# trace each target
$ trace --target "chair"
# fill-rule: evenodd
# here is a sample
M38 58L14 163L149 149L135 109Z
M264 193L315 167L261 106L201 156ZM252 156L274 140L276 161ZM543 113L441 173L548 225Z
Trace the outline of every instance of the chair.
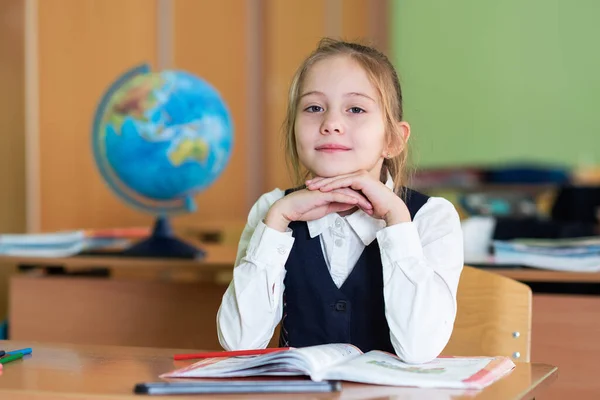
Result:
M471 267L465 265L460 280L457 295L458 310L453 332L448 344L441 354L451 356L509 356L515 361L530 362L531 342L532 294L529 286L509 278L494 273Z

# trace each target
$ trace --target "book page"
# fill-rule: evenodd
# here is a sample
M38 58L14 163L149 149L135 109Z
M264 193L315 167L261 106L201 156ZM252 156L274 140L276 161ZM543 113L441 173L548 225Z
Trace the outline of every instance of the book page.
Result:
M350 344L334 343L300 348L293 350L296 352L307 362L312 374L318 373L321 370L328 369L337 364L346 362L351 359L363 354L362 351L355 346Z
M191 365L163 375L162 377L175 378L226 377L236 377L278 375L310 375L323 368L327 368L337 363L345 361L350 357L355 357L363 353L355 346L344 344L328 344L267 354L258 356L244 357L212 358L204 359Z
M400 386L428 387L474 389L483 388L513 369L515 365L507 358L480 357L466 358L459 357L453 358L439 358L428 363L416 365L403 363L399 358L388 353L377 351L372 351L361 356L354 358L343 364L338 365L314 377L314 380L335 379L374 384Z
M217 378L234 377L243 377L265 375L309 375L306 365L298 357L291 354L292 350L285 352L288 356L282 356L282 353L275 353L258 356L244 357L227 357L202 359L202 360L183 368L178 369L162 375L160 377L169 378L202 378L213 377Z

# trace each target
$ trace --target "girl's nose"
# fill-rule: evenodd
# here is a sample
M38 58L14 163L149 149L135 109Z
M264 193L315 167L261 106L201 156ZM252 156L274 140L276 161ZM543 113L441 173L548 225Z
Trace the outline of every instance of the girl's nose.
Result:
M329 127L323 127L321 131L321 133L325 135L336 134L341 134L341 129L337 128Z
M342 124L340 123L338 119L329 117L324 120L321 126L321 134L325 135L338 134L342 134L343 132Z

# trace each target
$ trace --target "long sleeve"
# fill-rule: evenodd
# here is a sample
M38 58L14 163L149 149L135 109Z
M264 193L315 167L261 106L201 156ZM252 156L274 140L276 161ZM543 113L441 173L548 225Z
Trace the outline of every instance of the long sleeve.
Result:
M262 221L272 204L283 196L283 192L277 189L262 196L251 209L247 223L240 239L236 261L233 272L233 278L224 295L217 316L217 326L219 341L222 347L227 350L262 348L267 346L282 315L283 280L285 275L284 267L294 242L291 232L282 233L267 227Z
M376 234L381 249L386 317L390 330L391 342L398 356L407 363L420 363L429 361L438 356L446 345L451 335L456 314L456 293L463 266L463 240L459 216L452 204L443 198L430 198L417 214L412 222L403 223L384 228Z

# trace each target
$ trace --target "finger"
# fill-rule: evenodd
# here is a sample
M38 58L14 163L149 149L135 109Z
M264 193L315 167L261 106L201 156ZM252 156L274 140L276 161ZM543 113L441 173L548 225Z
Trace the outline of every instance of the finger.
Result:
M353 196L339 192L330 192L326 193L322 193L327 196L325 198L328 202L333 203L337 202L338 203L344 203L349 204L356 205L359 203L359 199L354 196Z
M326 181L333 178L326 178L318 177L306 182L305 185L308 190L318 190L323 181Z
M356 205L352 204L336 203L330 203L328 210L328 213L338 212L349 211L349 210L358 208L360 209L364 212L369 215L373 215L374 211L373 209L365 209L361 207L357 204Z
M344 188L344 187L353 189L357 191L363 189L363 183L361 178L357 176L348 176L350 177L341 178L319 185L319 189L323 192L328 192L332 190L340 188Z
M332 177L324 178L326 177L320 177L318 176L306 181L307 186L310 185L319 186L327 183L334 180L342 178L346 178L352 176L354 176L361 173L362 172L353 172L355 173L344 174Z
M370 208L359 207L361 210L369 215L373 215L374 211L374 209L372 207ZM357 206L359 206L358 203Z
M312 190L318 189L323 183L326 183L335 178L326 178L319 177L306 181L306 186Z
M354 190L353 190L349 188L338 188L340 189L335 189L336 192L344 193L344 194L357 198L359 201L358 205L363 209L372 209L373 207L369 200L363 195Z
M307 186L311 190L316 190L321 188L324 186L336 181L349 177L349 175L341 175L343 176L339 176L327 178L322 178L318 180L314 180L310 182Z
M314 177L305 181L305 183L307 186L311 183L315 183L327 178L325 178L317 176Z
M348 211L352 209L356 208L356 205L341 203L330 203L328 209L328 214L331 213L341 212Z
M349 210L355 207L359 207L362 210L369 215L373 215L374 211L372 205L367 201L361 201L354 195L347 195L337 192L329 192L333 195L345 196L338 199L341 200L344 198L349 199L345 201L338 201L341 203L347 203L350 207L345 208L337 211L336 212ZM336 202L332 202L329 204L333 204Z

